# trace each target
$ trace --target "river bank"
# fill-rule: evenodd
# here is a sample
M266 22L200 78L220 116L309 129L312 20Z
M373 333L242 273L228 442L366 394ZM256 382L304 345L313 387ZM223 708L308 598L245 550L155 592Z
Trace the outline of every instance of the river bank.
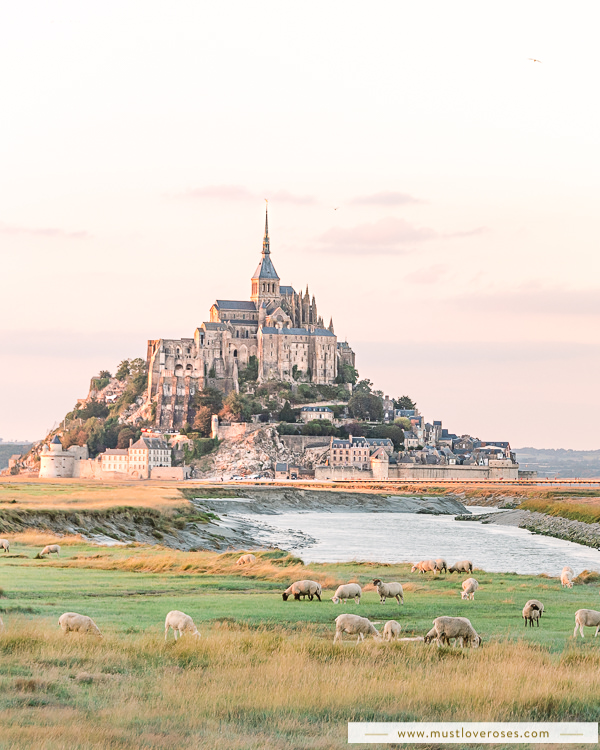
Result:
M600 549L600 523L587 523L525 510L515 509L488 514L474 515L465 515L456 519L463 521L475 521L486 524L494 524L504 526L511 526L529 530L533 533L557 538L594 548Z

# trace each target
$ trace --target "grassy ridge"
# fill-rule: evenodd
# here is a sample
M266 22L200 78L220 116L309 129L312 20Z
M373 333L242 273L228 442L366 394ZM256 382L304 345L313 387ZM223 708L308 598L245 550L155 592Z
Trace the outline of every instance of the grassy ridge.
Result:
M600 523L600 498L596 492L588 494L579 494L569 493L568 497L563 494L557 494L552 497L529 498L519 505L520 509L538 512L553 516L590 523Z

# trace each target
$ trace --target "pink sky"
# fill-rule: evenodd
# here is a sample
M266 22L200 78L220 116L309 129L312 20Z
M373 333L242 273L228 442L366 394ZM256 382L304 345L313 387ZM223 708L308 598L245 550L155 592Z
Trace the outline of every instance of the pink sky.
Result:
M283 283L310 288L323 315L356 350L358 371L391 395L410 394L428 419L441 419L450 430L537 447L599 448L600 291L599 287L600 105L595 95L597 6L534 2L429 4L335 2L294 7L277 2L176 3L45 3L24 1L4 11L0 37L4 121L0 152L0 251L3 284L0 299L0 438L39 438L86 392L90 376L128 356L144 356L147 338L191 336L216 298L249 298L250 277L260 257L265 198L269 198L272 258Z

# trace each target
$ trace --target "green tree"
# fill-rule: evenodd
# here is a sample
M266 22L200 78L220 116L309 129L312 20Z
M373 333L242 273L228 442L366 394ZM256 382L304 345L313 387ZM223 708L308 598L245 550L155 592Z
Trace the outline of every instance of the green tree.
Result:
M98 377L101 379L108 378L112 378L110 371L106 370L101 370L99 373Z
M358 419L372 421L381 421L383 418L383 406L381 400L376 396L367 392L360 391L355 392L348 403L348 408L350 415Z
M399 426L400 427L404 430L410 430L411 426L411 424L410 420L406 417L399 417L395 419L394 420L394 424Z
M395 410L396 409L405 409L409 410L416 409L416 403L410 397L406 396L402 396L393 400Z
M193 398L193 403L196 408L206 407L210 409L212 415L220 412L223 407L223 393L217 389L210 387L196 392Z
M135 441L136 435L135 431L131 428L127 426L121 428L118 434L117 444L116 448L123 449L128 448L130 440Z
M347 363L340 363L338 369L338 373L336 377L336 383L341 384L347 383L356 384L359 374L355 367Z
M239 372L239 379L240 383L245 382L252 381L256 381L258 378L258 358L254 355L250 355L247 366Z
M222 414L233 421L250 421L251 417L249 403L243 396L234 391L233 391L226 398Z
M369 379L364 379L357 382L353 390L359 393L370 394L372 391L373 382Z
M211 432L211 424L213 413L209 407L205 406L201 406L196 412L193 425L195 430L204 437L209 437Z
M130 360L124 359L119 365L115 374L116 380L123 381L126 377L130 375L131 369L130 364Z
M291 407L289 401L286 401L278 416L279 420L290 423L295 423L296 419L294 411Z

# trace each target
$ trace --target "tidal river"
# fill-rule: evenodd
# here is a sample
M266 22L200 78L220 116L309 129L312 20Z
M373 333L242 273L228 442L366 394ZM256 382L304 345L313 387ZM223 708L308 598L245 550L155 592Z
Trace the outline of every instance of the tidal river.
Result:
M569 565L578 573L585 569L600 571L600 552L591 548L546 536L535 535L526 530L508 526L488 525L473 521L455 521L453 516L438 516L408 513L359 513L290 512L268 517L268 524L273 530L264 530L261 542L273 544L280 543L301 558L305 563L342 561L413 562L424 559L444 557L450 565L457 560L470 559L476 567L492 572L515 572L523 574L548 574L557 577L565 565ZM313 542L301 544L297 531L314 538ZM469 506L472 513L489 512L494 509Z

